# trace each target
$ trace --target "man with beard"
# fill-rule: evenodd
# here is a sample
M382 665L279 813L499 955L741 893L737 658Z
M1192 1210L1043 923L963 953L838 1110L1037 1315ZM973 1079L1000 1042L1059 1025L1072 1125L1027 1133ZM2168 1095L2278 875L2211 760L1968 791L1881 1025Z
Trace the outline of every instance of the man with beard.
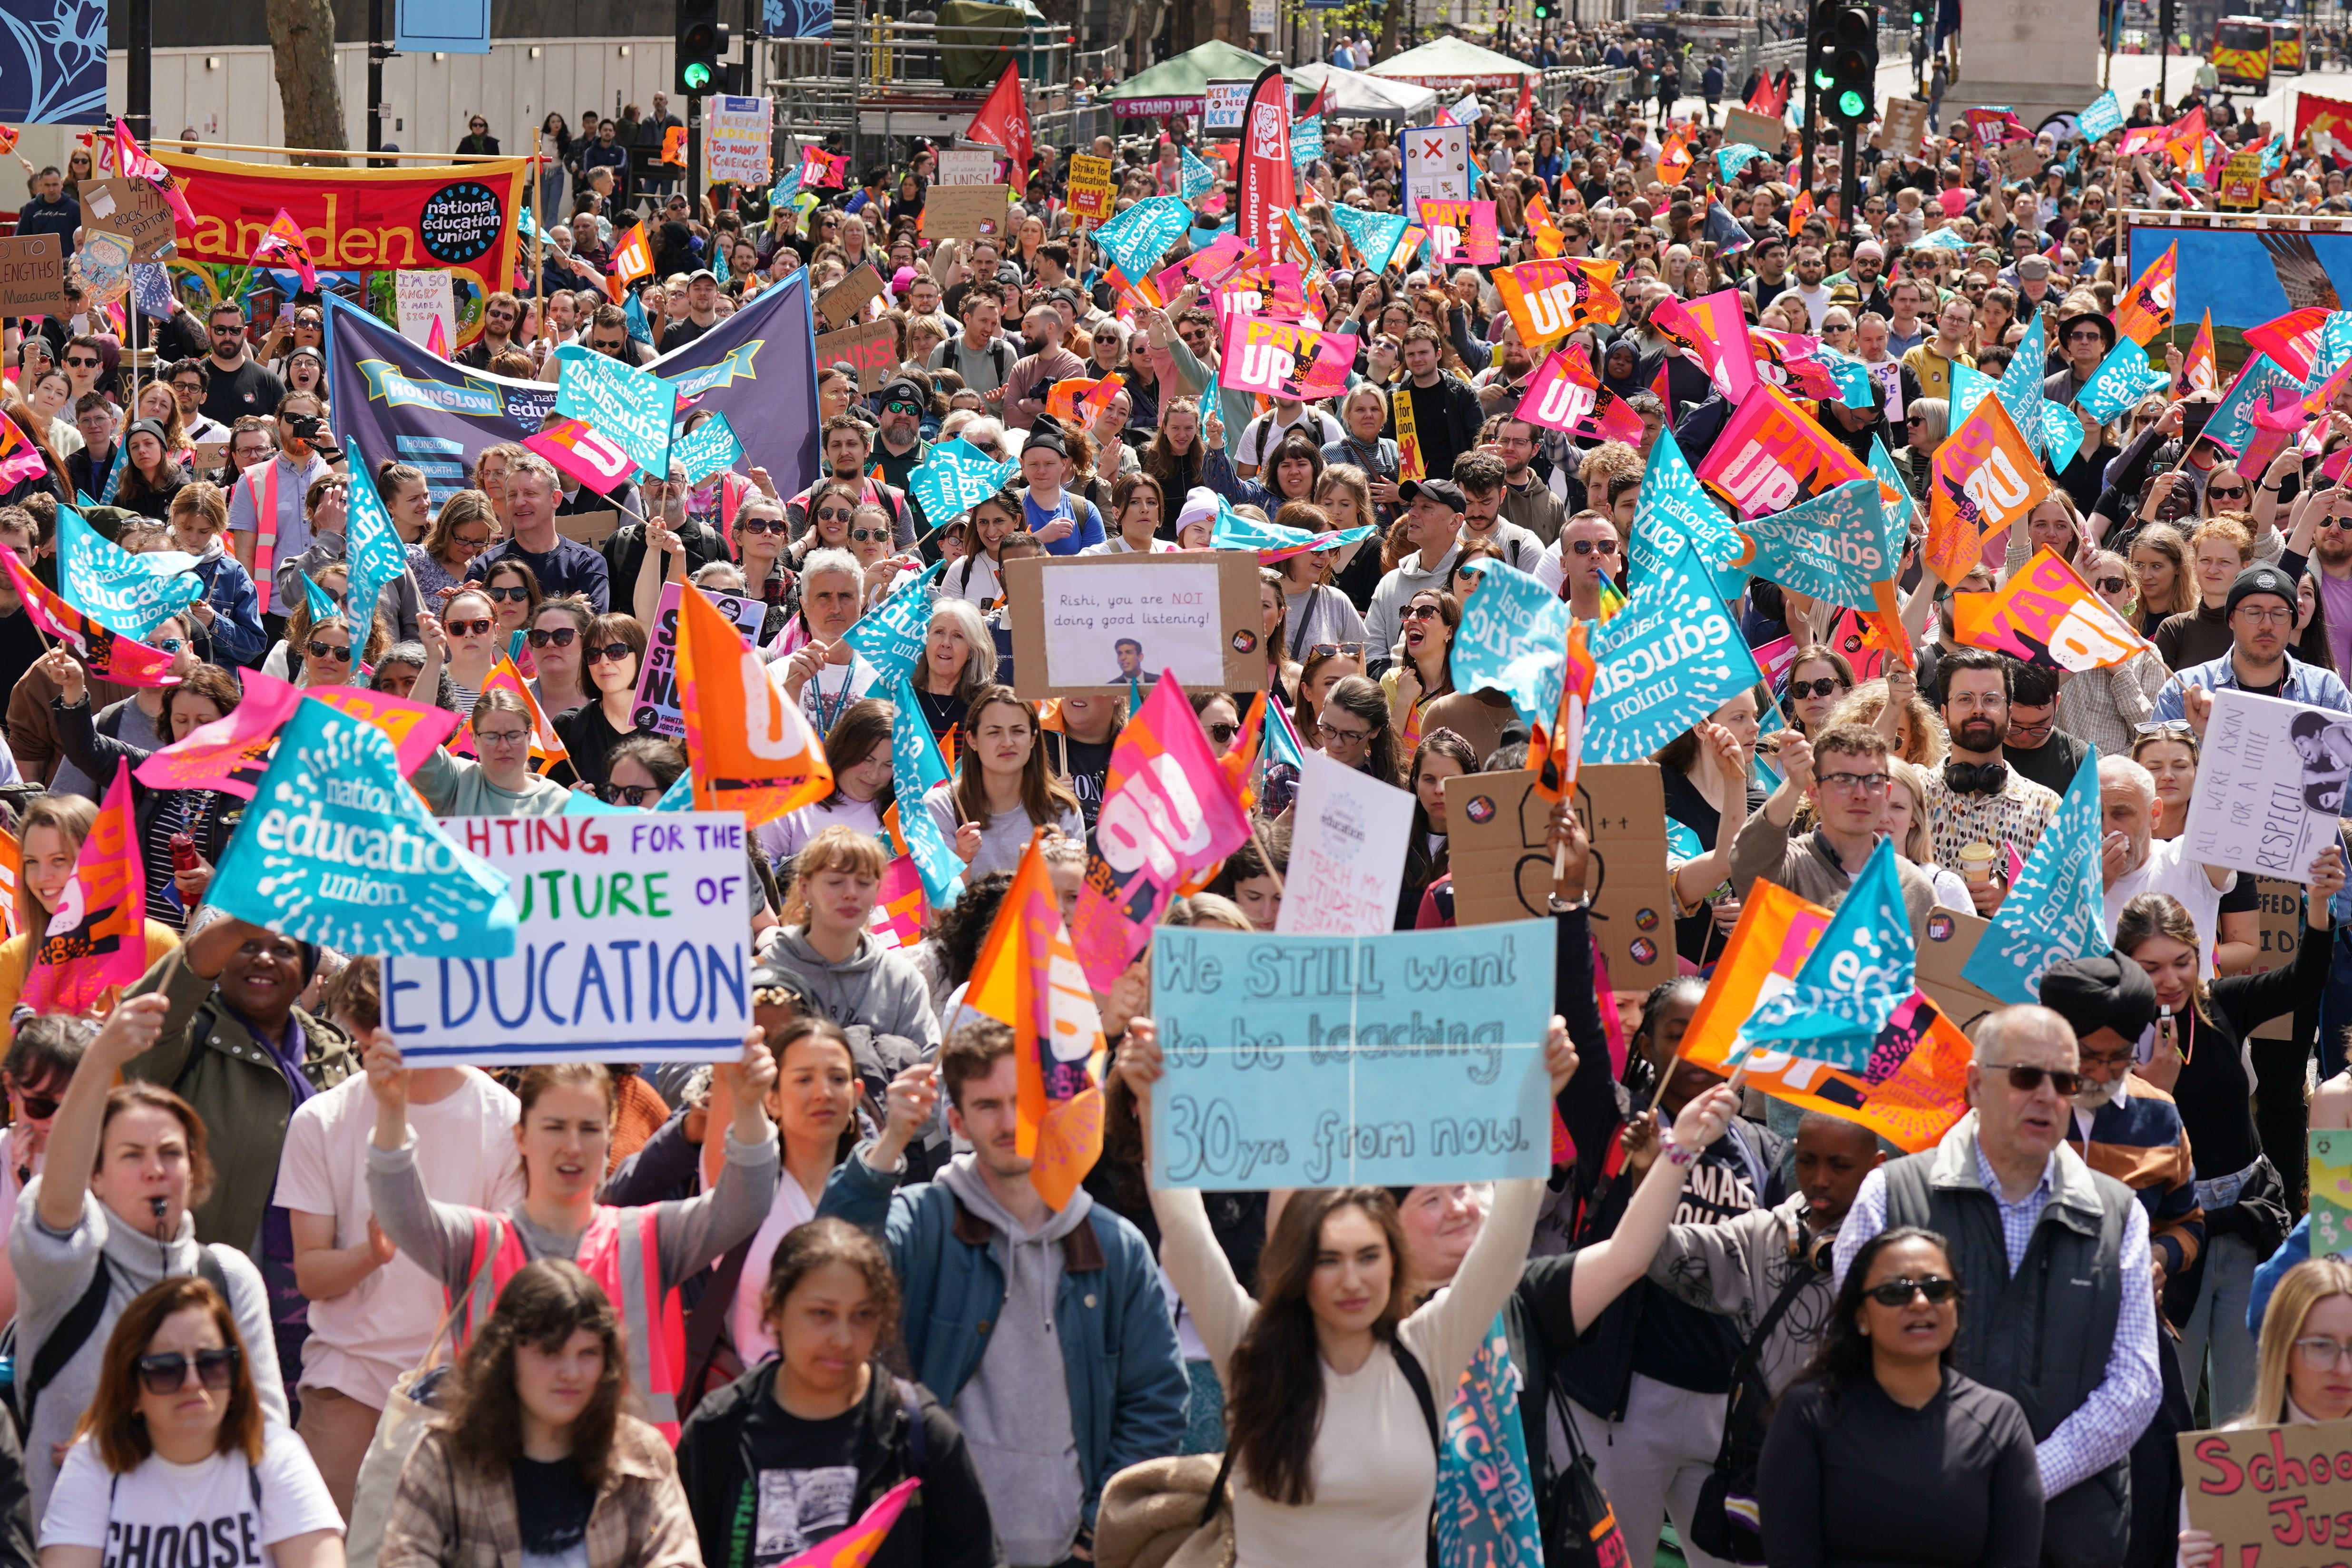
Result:
M2092 1171L2114 1177L2130 1190L2148 1216L2151 1264L2156 1289L2188 1272L2203 1250L2207 1226L2198 1197L2189 1141L2174 1099L2132 1072L2137 1040L2157 1017L2158 1003L2152 982L2134 961L2106 954L2059 963L2045 973L2039 988L2042 1005L2063 1016L2075 1032L2080 1076L2066 1142ZM2195 1423L2173 1347L2160 1341L2158 1361L2163 1393L2156 1415L2131 1448L2130 1564L2168 1561L2173 1554L2179 1486L2176 1435Z
M2296 612L2296 591L2291 577L2274 567L2257 564L2239 574L2226 597L2224 619L2232 637L2232 648L2220 658L2177 671L2158 697L2154 717L2157 722L2185 719L2202 740L2213 689L2238 689L2340 712L2352 712L2352 694L2335 672L2304 662L2287 651Z
M1990 919L2005 895L2004 848L2025 861L2056 813L2060 796L2010 768L2003 754L2014 668L2012 662L1984 648L1958 647L1941 657L1942 716L1950 740L1948 762L1929 776L1925 810L1937 865L1964 868L1971 863L1962 853L1969 845L1990 845L1994 853L1979 878L1968 883L1978 913Z
M2126 905L2142 893L2169 894L2188 910L2199 930L2200 979L2210 981L2213 976L2221 897L2234 889L2238 873L2226 868L2199 864L2188 858L2189 835L2160 841L2152 840L2156 784L2149 770L2126 756L2103 758L2098 766L2103 821L2102 866L2105 930L2112 939Z
M1537 537L1548 550L1556 542L1570 511L1564 500L1554 492L1532 466L1542 441L1541 430L1530 422L1507 414L1489 418L1484 433L1505 465L1498 514ZM2348 571L2352 571L2352 533L2346 540ZM1567 481L1580 503L1583 498L1583 486ZM2347 630L2352 630L2352 609L2347 609Z
M931 447L920 438L920 420L931 405L932 388L911 375L899 375L882 387L874 458L889 486L905 491L913 470L927 461ZM919 532L927 526L919 503L910 494L908 498Z
M1059 380L1086 374L1085 363L1063 345L1068 330L1058 310L1050 303L1034 304L1023 319L1024 356L1013 363L1005 384L1003 417L1007 427L1027 431L1045 412L1053 384Z
M1515 409L1524 398L1528 383L1536 366L1536 360L1512 332L1501 345L1500 362L1475 376L1473 385L1489 416Z

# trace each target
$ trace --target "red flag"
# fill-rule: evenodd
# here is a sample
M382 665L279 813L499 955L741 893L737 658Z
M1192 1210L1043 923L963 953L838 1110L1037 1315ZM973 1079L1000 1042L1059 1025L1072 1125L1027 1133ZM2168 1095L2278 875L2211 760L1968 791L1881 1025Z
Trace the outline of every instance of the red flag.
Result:
M37 1013L82 1013L96 1005L110 989L118 990L138 980L147 965L144 930L146 885L131 784L129 760L122 762L79 851L75 871L42 933L25 983L22 1001Z
M1530 132L1532 115L1532 73L1522 74L1520 93L1513 116L1514 122L1523 133Z
M1324 85L1318 89L1301 117L1303 119L1309 119L1323 113L1329 92L1329 83L1327 76Z
M1276 211L1296 206L1295 174L1290 155L1288 97L1281 65L1271 65L1263 70L1245 105L1241 150L1237 221L1239 237L1263 256L1271 258L1279 254Z
M1668 363L1662 356L1651 390L1659 399L1664 408L1666 425L1670 429L1674 422L1674 410Z
M181 678L170 672L175 656L120 634L76 608L38 581L12 551L0 550L0 565L17 592L35 626L69 646L93 677L122 685L152 688L177 686Z
M972 119L964 134L971 140L1001 146L1011 155L1014 167L1013 183L1017 187L1026 181L1032 152L1031 123L1016 64L1009 61L1000 80Z

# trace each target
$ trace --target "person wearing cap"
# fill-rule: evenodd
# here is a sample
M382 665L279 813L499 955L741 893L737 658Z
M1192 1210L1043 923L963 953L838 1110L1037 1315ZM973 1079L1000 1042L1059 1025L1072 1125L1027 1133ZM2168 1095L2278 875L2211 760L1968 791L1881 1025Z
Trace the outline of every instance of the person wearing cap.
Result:
M720 319L716 311L719 294L717 274L709 268L698 268L688 274L685 295L686 315L667 321L661 337L661 350L665 354L691 342L715 329Z
M2225 600L2224 619L2233 642L2230 651L2214 659L2177 671L2156 699L2155 721L2186 720L2201 740L2212 709L2212 691L2233 689L2305 705L2352 713L2352 694L2335 672L2302 660L2287 650L2295 635L2297 595L2294 580L2279 567L2259 563L2239 573Z
M1067 446L1060 421L1055 416L1038 413L1019 456L1020 472L1024 486L1024 527L1053 555L1075 555L1104 541L1108 531L1093 502L1063 489L1068 469Z
M2146 972L2131 960L2110 953L2059 962L2044 973L2039 987L2042 1005L2064 1017L2075 1033L2080 1076L2066 1142L2092 1171L2113 1177L2131 1190L2147 1214L2156 1289L2189 1274L2203 1254L2206 1232L2189 1135L2174 1099L2134 1071L2137 1043L2158 1017L2156 991ZM2163 1391L2158 1412L2131 1449L2131 1563L2158 1561L2138 1553L2137 1542L2173 1539L2179 1486L2175 1437L2195 1424L2175 1346L2160 1341L2158 1359Z
M912 472L928 459L931 447L921 438L921 426L932 408L933 391L927 380L902 373L887 383L877 395L877 430L873 459L881 468L886 484L907 492ZM907 499L919 533L928 527L919 502L909 491Z
M2114 1177L2094 1171L2069 1143L2073 1095L2082 1089L2075 1031L2063 1015L2029 1005L2000 1008L1975 1023L1966 1083L1970 1109L1933 1148L1890 1162L1867 1174L1837 1237L1832 1274L1841 1282L1865 1244L1889 1227L1916 1225L1939 1233L1968 1295L1951 1363L1963 1375L2011 1395L2023 1409L2033 1438L2045 1502L2040 1563L2053 1568L2121 1568L2128 1514L2128 1455L2162 1396L2149 1217L2137 1194Z
M1400 640L1402 610L1420 591L1444 588L1459 549L1459 532L1468 504L1463 490L1450 479L1425 479L1400 485L1399 494L1405 506L1405 539L1417 549L1381 579L1364 617L1368 658L1381 662Z

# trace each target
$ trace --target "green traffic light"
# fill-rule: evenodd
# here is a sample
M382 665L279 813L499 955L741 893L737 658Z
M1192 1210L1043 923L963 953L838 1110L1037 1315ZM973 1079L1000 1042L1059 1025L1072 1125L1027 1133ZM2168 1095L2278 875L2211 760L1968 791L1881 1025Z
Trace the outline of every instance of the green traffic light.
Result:
M713 78L712 68L707 64L702 62L690 62L684 68L682 73L683 79L690 89L698 91L709 85Z
M1815 70L1813 79L1815 86L1825 89L1833 85L1834 79L1830 71L1825 68Z
M1867 110L1867 102L1863 94L1851 89L1841 94L1838 100L1839 111L1847 118L1858 120L1864 116Z

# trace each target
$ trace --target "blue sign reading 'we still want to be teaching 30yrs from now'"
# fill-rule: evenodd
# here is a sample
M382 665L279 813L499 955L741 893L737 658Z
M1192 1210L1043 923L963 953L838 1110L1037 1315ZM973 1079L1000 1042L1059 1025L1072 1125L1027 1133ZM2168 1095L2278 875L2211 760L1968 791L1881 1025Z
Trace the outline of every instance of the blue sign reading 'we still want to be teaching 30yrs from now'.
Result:
M1244 1191L1361 1183L1400 1184L1543 1177L1550 1161L1550 1097L1542 1048L1554 999L1555 935L1548 921L1362 937L1282 937L1162 926L1152 940L1153 1006L1167 1069L1153 1091L1152 1184Z

